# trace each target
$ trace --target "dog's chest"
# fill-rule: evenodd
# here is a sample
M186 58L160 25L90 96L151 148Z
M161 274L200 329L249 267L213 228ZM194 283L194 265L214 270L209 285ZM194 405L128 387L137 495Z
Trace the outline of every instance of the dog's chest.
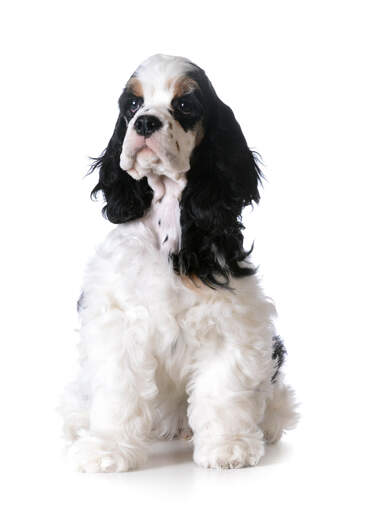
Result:
M180 250L181 242L180 209L179 203L182 192L186 184L186 178L181 178L178 182L164 176L159 176L155 175L147 179L154 192L154 195L150 209L144 220L146 225L155 233L157 246L159 250L167 254L176 253Z

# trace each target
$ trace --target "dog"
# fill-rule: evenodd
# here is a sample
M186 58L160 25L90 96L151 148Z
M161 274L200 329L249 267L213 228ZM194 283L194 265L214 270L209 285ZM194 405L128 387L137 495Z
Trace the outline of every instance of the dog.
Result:
M297 419L294 391L284 383L281 367L286 351L274 328L275 307L264 294L255 269L243 247L243 227L241 217L244 208L259 201L259 187L262 177L255 154L250 150L231 109L219 99L204 70L185 58L157 54L143 62L128 81L119 100L119 115L111 138L103 154L93 162L92 171L99 169L99 181L91 193L94 197L101 191L105 200L104 215L117 226L106 238L88 265L78 306L81 321L80 372L75 382L67 387L61 406L70 455L78 470L89 472L123 472L144 465L151 440L181 438L192 439L194 462L205 468L237 468L256 465L264 453L265 444L277 442L284 431L294 427Z

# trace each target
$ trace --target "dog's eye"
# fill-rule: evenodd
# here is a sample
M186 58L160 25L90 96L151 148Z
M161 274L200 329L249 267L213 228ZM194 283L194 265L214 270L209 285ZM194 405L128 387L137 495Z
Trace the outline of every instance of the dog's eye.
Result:
M189 114L192 112L193 108L193 107L192 103L188 100L182 100L182 99L178 101L177 106L177 110L185 114Z
M133 113L137 111L140 107L142 103L142 98L134 97L130 99L127 105L127 109L131 112Z

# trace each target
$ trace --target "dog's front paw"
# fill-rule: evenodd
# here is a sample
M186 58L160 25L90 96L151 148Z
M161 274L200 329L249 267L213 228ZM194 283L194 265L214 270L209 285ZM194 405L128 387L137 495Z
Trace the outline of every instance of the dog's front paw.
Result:
M178 429L177 433L175 434L174 439L177 439L184 440L188 441L192 439L193 433L190 427L189 426L185 426L183 427Z
M199 442L195 442L194 457L196 464L205 468L224 469L235 469L250 466L255 466L264 454L264 443L261 439L251 438L244 438L233 440L223 440L216 443Z
M79 439L73 443L69 450L69 457L74 468L79 471L88 473L107 472L124 472L134 469L144 462L145 458L141 451L125 447L121 448L116 442L90 435Z

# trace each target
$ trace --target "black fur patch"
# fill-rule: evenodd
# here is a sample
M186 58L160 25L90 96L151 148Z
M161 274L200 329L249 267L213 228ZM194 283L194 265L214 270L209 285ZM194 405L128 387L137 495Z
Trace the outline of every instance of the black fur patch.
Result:
M284 346L284 344L280 336L274 336L273 339L273 349L272 358L274 362L275 372L272 377L271 380L272 383L275 383L280 369L284 363L287 352Z
M203 116L203 107L200 100L200 95L199 91L195 91L178 98L174 98L172 102L173 112L173 116L176 121L178 121L184 130L184 131L193 130L197 123ZM181 102L185 102L187 111L186 112L182 111L179 107Z

